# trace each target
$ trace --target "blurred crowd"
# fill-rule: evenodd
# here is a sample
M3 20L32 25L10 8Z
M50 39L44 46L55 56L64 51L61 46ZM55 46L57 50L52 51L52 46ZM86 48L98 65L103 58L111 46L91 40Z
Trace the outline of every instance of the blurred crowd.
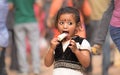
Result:
M54 37L55 37L60 34L59 33L55 28L54 23L55 25L54 21L57 12L60 8L68 6L77 8L78 9L80 13L81 23L83 27L82 31L77 35L79 35L84 38L85 38L90 42L92 49L91 60L92 60L92 56L99 55L103 54L102 74L103 75L108 75L108 73L109 67L113 65L120 66L120 59L119 61L120 56L119 52L115 45L111 39L109 32L102 32L108 34L104 37L101 33L98 32L103 31L105 30L100 28L105 26L100 25L102 17L104 13L107 9L111 3L111 0L8 0L8 7L9 9L7 18L6 23L9 34L9 44L6 50L6 55L10 57L11 62L10 63L9 69L12 71L16 71L18 73L16 74L25 75L29 75L30 71L30 65L32 65L32 71L34 74L35 75L40 75L41 71L42 68L40 63L41 63L49 47L49 42L53 36ZM87 68L86 75L92 75L92 71L93 67L92 66L92 62L96 62L97 61L91 61L91 63L89 67ZM104 42L96 42L98 38L95 37L99 36L104 39L100 39ZM6 75L8 74L4 74L2 75Z

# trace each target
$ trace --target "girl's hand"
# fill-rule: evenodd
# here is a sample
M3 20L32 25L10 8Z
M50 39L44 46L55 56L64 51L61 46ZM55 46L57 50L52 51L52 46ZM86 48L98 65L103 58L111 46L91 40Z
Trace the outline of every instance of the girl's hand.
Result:
M57 38L53 38L50 43L50 48L53 50L55 50L56 47L59 43Z
M77 50L76 42L74 40L70 40L70 44L69 47L72 51L74 54Z

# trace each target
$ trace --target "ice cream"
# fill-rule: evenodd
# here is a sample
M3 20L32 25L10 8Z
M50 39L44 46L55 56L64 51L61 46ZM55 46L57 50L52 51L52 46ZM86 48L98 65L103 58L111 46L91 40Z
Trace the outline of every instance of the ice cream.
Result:
M61 41L68 35L67 33L63 33L59 35L58 36L58 40Z

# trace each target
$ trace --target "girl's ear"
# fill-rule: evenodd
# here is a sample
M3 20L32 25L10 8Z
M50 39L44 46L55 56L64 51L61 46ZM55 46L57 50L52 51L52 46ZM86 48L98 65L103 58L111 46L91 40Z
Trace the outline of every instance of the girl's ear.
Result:
M78 23L78 27L76 27L76 31L77 31L76 35L79 35L81 37L86 38L86 31L85 27L83 23L81 24L82 23Z
M76 29L78 30L76 31L81 31L82 30L82 26L81 22L78 22L77 25Z
M75 33L77 33L81 31L82 27L80 21L79 24L78 22L75 30Z

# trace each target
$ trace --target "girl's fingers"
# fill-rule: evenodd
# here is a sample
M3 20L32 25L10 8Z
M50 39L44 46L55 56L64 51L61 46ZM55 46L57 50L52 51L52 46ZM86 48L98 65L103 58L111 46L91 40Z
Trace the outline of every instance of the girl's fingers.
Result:
M76 44L74 40L70 40L70 44L71 46L75 46L75 44Z

